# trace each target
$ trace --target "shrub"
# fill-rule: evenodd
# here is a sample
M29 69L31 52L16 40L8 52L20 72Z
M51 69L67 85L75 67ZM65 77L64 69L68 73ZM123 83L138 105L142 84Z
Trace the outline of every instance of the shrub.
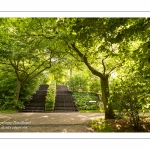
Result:
M75 91L81 90L84 91L88 91L88 85L87 87L88 83L88 77L86 76L82 77L84 76L78 75L73 76L75 77L70 78L69 83L68 81L69 88L70 90Z
M54 110L55 103L56 91L56 81L52 81L49 86L48 89L46 97L46 101L45 108L46 111L50 111Z
M145 84L141 82L139 82L139 76L135 76L131 77L130 75L130 77L123 80L122 78L121 82L113 85L112 94L111 92L110 100L112 101L113 107L114 108L118 110L119 112L120 117L127 116L128 116L130 120L130 124L132 124L134 130L137 131L141 130L141 127L139 113L142 109L143 112L147 106L147 105L149 102L149 97L147 93L146 94Z
M8 99L10 100L8 100L4 103L3 104L0 108L0 110L17 110L24 109L25 108L24 103L19 100L20 101L15 101Z
M6 74L5 72L1 72L0 75L1 80L0 81L0 109L2 110L13 109L23 109L24 107L24 102L30 100L31 96L36 90L39 86L41 82L40 80L40 76L37 77L29 81L22 84L19 95L19 99L16 103L14 100L14 93L16 89L16 84L17 80L15 75L13 73L9 72Z
M100 132L114 132L114 131L108 123L106 123L104 119L101 118L95 119L90 122L89 126L93 127L91 128L95 130L93 131Z
M0 75L1 80L0 81L0 109L6 109L10 107L10 106L9 102L10 104L12 100L13 100L15 88L15 83L16 79L14 75L13 77L13 74L8 72L7 74L3 72L1 72Z
M99 109L99 105L98 107L97 103L89 104L89 101L96 101L97 102L98 101L98 97L94 94L92 93L78 92L73 92L73 97L75 101L76 106L81 110L95 110Z
M92 74L92 76L88 74L84 74L80 75L82 74L79 74L75 75L71 78L70 79L68 82L69 89L72 91L82 91L87 92L89 91L94 93L98 93L100 90L100 83L98 78L93 76Z
M19 100L23 102L30 100L32 95L39 87L41 83L41 79L38 77L35 78L27 82L22 85L20 93Z

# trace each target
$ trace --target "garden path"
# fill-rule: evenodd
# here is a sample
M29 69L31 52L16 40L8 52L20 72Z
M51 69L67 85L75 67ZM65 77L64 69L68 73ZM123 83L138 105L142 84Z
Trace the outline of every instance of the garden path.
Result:
M88 123L92 120L96 118L100 118L100 117L104 118L104 113L82 113L78 112L66 113L58 113L54 112L56 113L22 113L4 114L0 114L0 132L93 132L93 131L89 126L88 128Z

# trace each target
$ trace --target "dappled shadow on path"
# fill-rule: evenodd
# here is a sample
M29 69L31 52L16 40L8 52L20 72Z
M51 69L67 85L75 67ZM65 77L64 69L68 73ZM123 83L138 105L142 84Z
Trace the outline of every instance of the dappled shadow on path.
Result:
M2 124L0 130L0 132L93 132L93 131L88 125L91 120L96 118L103 117L104 114L98 113L81 113L75 112L77 113L24 113L4 114L0 114L0 122L5 122L5 124Z

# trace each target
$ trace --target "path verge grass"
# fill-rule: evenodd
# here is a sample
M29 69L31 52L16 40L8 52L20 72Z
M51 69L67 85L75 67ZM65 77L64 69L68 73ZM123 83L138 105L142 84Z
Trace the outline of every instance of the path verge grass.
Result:
M18 113L20 111L16 110L0 110L0 113L7 113L5 114L10 113Z

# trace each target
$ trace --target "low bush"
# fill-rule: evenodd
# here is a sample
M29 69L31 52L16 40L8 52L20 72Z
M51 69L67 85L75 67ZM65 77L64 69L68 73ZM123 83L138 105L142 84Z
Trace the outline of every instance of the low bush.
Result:
M46 111L50 111L54 110L55 103L56 91L56 81L52 81L49 86L48 89L46 97L46 101L45 108Z
M128 116L130 119L130 123L133 124L133 129L136 131L140 131L142 124L141 126L140 116L140 112L145 112L145 110L149 109L150 98L149 97L148 90L144 85L146 84L144 80L140 83L139 80L140 76L135 74L132 74L135 76L131 76L124 78L120 78L117 80L116 78L116 84L115 82L110 86L111 88L111 92L110 101L112 101L112 104L113 108L118 110L118 115L119 117ZM120 83L119 80L119 79L120 79Z
M81 92L73 92L73 94L72 94L76 105L79 109L80 110L95 110L99 109L99 105L98 107L97 103L99 100L97 96L93 93ZM96 101L96 103L89 103L89 101Z
M9 100L5 102L0 108L2 110L18 110L18 111L25 108L24 104L25 103L19 100L20 101L15 101Z
M103 118L97 118L99 119L92 120L89 125L91 127L93 127L91 128L95 130L93 131L100 132L114 132L114 131L108 123L106 122L105 121Z
M14 74L10 72L9 72L6 74L5 72L1 72L0 75L1 80L0 81L0 109L3 110L10 110L8 109L12 110L17 109L19 110L24 108L24 103L27 101L29 101L32 95L36 90L39 85L40 85L40 77L36 78L33 79L23 84L22 84L19 95L19 99L16 103L14 100L14 92L15 94L17 80Z

